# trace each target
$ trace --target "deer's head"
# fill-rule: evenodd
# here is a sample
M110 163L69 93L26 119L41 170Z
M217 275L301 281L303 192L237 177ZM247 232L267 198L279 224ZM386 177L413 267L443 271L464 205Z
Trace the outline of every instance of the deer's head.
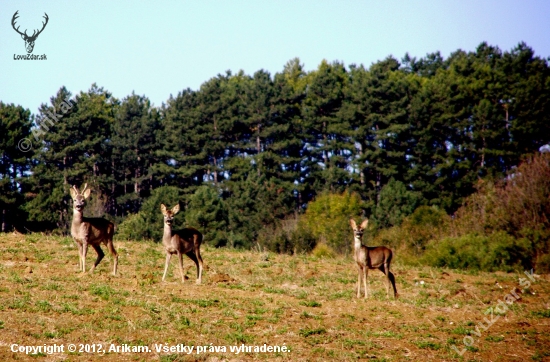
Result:
M161 211L164 216L164 222L166 225L171 226L173 222L174 216L180 211L180 207L179 204L175 205L171 210L168 210L164 204L161 204Z
M19 32L19 27L16 28L16 23L15 25L16 20L18 17L18 11L16 11L12 18L12 26L15 31L20 34L24 41L25 41L25 45L27 53L32 53L34 47L35 41L38 36L44 29L47 24L49 19L47 14L45 12L44 19L45 17L45 22L43 22L43 25L41 30L34 30L33 34L31 36L27 35L27 29L23 34L20 30Z
M355 221L356 220L350 219L350 224L353 230L355 239L356 238L361 239L368 224L368 219L365 219L358 227L357 225Z
M72 198L73 202L73 206L74 210L80 212L84 209L85 205L85 200L90 196L91 190L92 189L87 189L87 184L85 184L83 189L81 193L74 184L70 190L70 194Z

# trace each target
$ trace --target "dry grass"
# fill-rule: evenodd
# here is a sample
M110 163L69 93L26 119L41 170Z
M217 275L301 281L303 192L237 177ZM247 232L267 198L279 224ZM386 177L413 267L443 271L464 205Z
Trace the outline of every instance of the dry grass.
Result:
M166 283L161 282L164 257L161 245L150 243L115 242L119 255L119 276L111 277L111 263L108 255L92 275L77 273L78 253L71 239L45 236L2 234L0 238L0 360L77 361L139 361L244 360L267 359L300 361L331 360L427 361L431 360L542 361L550 359L550 309L548 276L542 276L510 306L488 330L475 331L477 324L491 317L483 314L518 285L523 273L470 273L429 268L415 269L399 265L399 255L393 268L400 296L397 301L387 299L382 273L369 272L369 300L355 298L356 269L351 259L339 258L319 259L308 256L289 256L202 247L206 266L202 285L195 285L195 267L189 259L185 260L188 279L184 286L179 282L177 265L173 259ZM45 345L74 343L132 345L176 344L226 346L227 353L180 354L174 353L67 353L28 355L10 352L10 344ZM230 353L229 346L236 345L286 345L291 351L286 353ZM460 356L451 348L463 349L463 339L474 344ZM87 265L91 266L96 253L90 248Z

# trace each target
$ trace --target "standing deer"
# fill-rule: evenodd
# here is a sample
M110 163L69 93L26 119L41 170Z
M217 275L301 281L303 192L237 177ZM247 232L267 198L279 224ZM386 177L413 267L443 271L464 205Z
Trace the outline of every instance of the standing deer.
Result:
M83 216L83 210L85 206L85 200L90 196L91 190L87 188L86 183L81 193L74 184L70 190L71 196L73 200L73 218L71 228L71 233L77 245L79 253L79 270L85 273L86 267L85 267L88 244L94 248L98 255L96 260L89 273L92 273L105 255L100 246L102 243L106 244L110 252L114 259L114 264L113 275L116 275L118 260L118 256L114 248L113 244L114 224L103 218L89 218Z
M166 252L165 268L162 281L165 280L172 254L177 254L178 258L182 282L184 284L183 258L183 254L187 255L196 264L197 270L197 277L196 284L201 284L203 265L203 261L200 252L200 246L204 236L197 230L193 228L185 228L179 231L173 231L172 226L174 217L180 210L179 204L168 210L164 204L161 204L161 211L164 216L164 229L162 241Z
M386 275L387 281L386 286L388 298L389 294L390 282L393 287L394 294L394 298L398 298L398 295L395 284L395 278L393 274L390 270L390 266L393 254L391 249L384 246L370 247L362 245L362 236L368 224L368 219L364 220L358 228L354 219L350 219L350 224L354 233L354 260L356 261L358 268L357 297L360 298L361 283L361 279L363 279L364 291L364 297L367 298L367 281L368 269L377 269L381 271Z

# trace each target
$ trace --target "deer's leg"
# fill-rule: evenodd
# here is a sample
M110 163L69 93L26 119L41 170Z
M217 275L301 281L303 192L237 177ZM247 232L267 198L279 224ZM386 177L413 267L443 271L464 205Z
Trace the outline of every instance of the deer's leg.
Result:
M96 260L94 263L94 264L90 270L90 273L93 273L96 267L104 257L105 254L104 253L100 246L100 244L92 244L92 246L97 253L98 255Z
M177 253L179 265L182 282L183 284L184 282L184 278L183 261L183 255L182 253L178 251Z
M202 280L203 262L202 258L200 254L200 245L198 245L195 249L195 255L197 259L197 271L198 275L197 284L201 284Z
M116 275L118 262L118 256L116 251L114 247L112 238L107 241L107 245L108 249L114 260L114 264L113 275Z
M360 298L361 282L362 271L362 267L358 265L357 267L358 269L357 289L357 298Z
M390 277L391 272L389 270L389 265L385 266L387 282L387 296L389 300L389 294L390 286L392 283Z
M390 285L392 287L393 287L394 294L394 298L397 298L397 292L395 284L395 278L393 274L389 269L390 268L390 264L389 263L385 263L384 265L384 269L382 270L381 268L381 270L386 276L386 281L387 297L389 298Z
M197 279L196 284L201 284L201 276L202 268L199 263L199 259L197 259L196 253L192 251L185 254L196 264L197 270Z
M78 242L76 242L78 250L79 258L79 271L82 271L83 264L82 259L83 261L82 254L82 245Z
M162 281L164 281L167 273L169 262L170 264L171 255L168 251L166 255L166 256L164 272L163 276Z
M197 284L201 284L202 278L203 265L203 261L200 252L200 247L202 240L202 236L195 235L194 238L194 248L195 256L197 260L196 265L197 263L197 272L198 276L197 280Z
M398 293L396 289L395 280L394 274L390 271L388 269L388 279L391 283L393 287L394 293L394 298L397 299L398 297Z
M366 298L368 297L367 280L368 272L368 268L366 265L363 269L363 281L365 293L364 292L364 297Z
M85 270L86 259L88 248L88 243L86 239L85 239L82 244L82 271L84 274Z

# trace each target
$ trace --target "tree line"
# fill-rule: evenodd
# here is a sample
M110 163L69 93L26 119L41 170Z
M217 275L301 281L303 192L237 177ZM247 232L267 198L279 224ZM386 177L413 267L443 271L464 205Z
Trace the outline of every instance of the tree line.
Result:
M92 215L104 214L137 237L157 237L157 232L137 227L151 219L161 201L171 205L180 202L184 208L185 221L208 230L212 244L252 247L262 229L275 227L303 212L314 198L324 192L352 192L360 196L362 212L381 228L396 225L419 206L430 205L452 215L473 192L479 179L503 179L526 155L538 151L550 142L550 69L547 61L522 42L508 52L482 42L473 53L458 50L445 59L438 51L419 59L405 55L400 61L390 56L369 66L322 61L316 70L307 72L298 58L288 61L282 71L273 75L262 69L249 76L242 71L221 73L202 84L198 90L185 89L156 108L145 95L131 94L120 100L95 83L88 91L73 95L64 86L34 113L18 105L0 103L0 207L3 230L68 231L72 215L69 187L86 183L95 190L87 212ZM27 151L18 142L28 138L34 147Z

